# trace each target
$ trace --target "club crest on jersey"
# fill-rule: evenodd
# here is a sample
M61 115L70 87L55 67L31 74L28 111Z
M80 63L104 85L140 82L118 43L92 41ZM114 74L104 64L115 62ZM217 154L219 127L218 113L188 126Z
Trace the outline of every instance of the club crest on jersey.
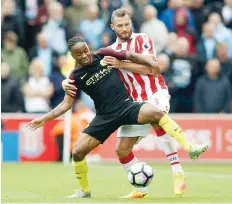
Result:
M106 66L107 65L102 59L100 62L101 66Z
M150 48L150 44L148 42L144 42L146 43L143 43L143 46L144 50L149 50Z

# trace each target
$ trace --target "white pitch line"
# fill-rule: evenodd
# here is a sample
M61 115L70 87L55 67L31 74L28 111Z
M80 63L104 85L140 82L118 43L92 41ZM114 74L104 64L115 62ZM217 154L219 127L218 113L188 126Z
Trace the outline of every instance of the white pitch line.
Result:
M218 173L202 172L191 172L187 171L185 172L186 176L201 177L215 178L228 179L232 179L232 174L222 174ZM172 171L158 169L157 171L154 167L155 173L156 171L158 175L159 174L172 175ZM90 169L93 168L105 168L105 166L97 165L89 165ZM120 166L112 166L112 168L116 168L121 169L123 170L124 169Z
M179 202L181 203L176 202L168 203L169 202L165 203L161 202L156 202L154 198L154 203L167 204L192 204L190 203L199 204L220 204L220 203L220 202L208 202L201 203L197 202ZM125 202L127 203L119 202L104 202L102 203L98 202L100 203L96 202L89 202L91 203L84 202L82 203L85 204L108 204L106 203L111 204L124 204L133 203L133 201L129 202ZM37 204L52 204L50 203L34 203ZM142 203L140 201L139 204L146 204L150 202ZM61 204L71 204L69 203L58 203ZM225 204L230 202L230 201L228 202L222 202L221 203L224 203ZM3 203L6 204L13 204L11 203ZM21 203L13 203L16 204L23 204ZM82 204L81 202L77 202L81 204ZM134 202L137 203L138 203L138 202ZM33 204L32 202L31 204Z
M201 177L215 178L230 179L232 179L232 174L224 174L214 173L198 172L185 172L186 176ZM165 170L166 171L159 172L159 174L171 174L171 173Z

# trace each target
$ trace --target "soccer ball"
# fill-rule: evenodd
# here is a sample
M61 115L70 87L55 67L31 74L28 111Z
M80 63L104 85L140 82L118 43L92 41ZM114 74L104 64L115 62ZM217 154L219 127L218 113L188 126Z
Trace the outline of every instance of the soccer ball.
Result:
M151 182L153 178L153 170L151 166L143 162L140 162L133 165L128 172L128 178L131 184L136 187L144 187L148 186Z

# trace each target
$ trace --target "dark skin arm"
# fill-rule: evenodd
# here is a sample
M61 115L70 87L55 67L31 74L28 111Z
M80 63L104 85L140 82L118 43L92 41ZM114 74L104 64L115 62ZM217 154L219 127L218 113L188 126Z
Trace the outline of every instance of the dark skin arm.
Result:
M40 127L44 125L45 122L52 120L58 117L63 114L71 108L73 104L74 100L74 98L68 95L65 95L64 100L55 108L43 116L39 118L37 118L33 120L27 124L27 127L29 127L29 129L33 131Z

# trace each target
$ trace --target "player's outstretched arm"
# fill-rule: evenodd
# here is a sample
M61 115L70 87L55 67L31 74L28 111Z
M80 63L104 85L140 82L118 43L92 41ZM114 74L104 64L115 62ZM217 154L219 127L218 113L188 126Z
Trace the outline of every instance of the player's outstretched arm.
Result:
M64 100L55 108L43 116L39 118L37 118L33 120L27 124L27 127L29 127L29 129L33 131L40 127L44 125L45 122L49 121L58 117L64 113L72 107L74 100L74 98L68 95L65 95Z

